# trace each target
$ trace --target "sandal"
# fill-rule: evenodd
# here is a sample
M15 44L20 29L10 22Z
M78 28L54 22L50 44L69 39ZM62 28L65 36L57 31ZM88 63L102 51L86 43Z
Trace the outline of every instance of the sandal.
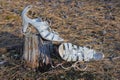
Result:
M49 25L48 26L48 22L44 21L43 22L40 18L32 19L31 19L27 17L27 12L33 7L30 5L28 6L24 9L22 13L23 27L23 33L25 33L27 29L27 28L29 25L30 23L32 25L37 29L41 36L43 38L50 41L56 41L60 42L64 41L64 39L60 37L58 33L52 30L51 29Z
M82 47L75 45L74 45L71 43L62 43L59 47L59 54L63 60L70 61L85 61L96 60L100 60L104 58L104 54L99 52L96 52L95 50L87 48L88 47Z

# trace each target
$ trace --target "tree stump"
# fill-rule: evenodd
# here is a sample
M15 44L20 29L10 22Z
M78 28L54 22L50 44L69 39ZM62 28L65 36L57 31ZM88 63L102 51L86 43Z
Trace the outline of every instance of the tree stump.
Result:
M43 67L41 66L45 65L51 64L51 59L50 55L53 51L53 45L51 41L47 41L42 39L40 35L36 34L28 33L30 34L26 34L24 37L24 47L23 58L25 61L25 65L33 69L40 67Z

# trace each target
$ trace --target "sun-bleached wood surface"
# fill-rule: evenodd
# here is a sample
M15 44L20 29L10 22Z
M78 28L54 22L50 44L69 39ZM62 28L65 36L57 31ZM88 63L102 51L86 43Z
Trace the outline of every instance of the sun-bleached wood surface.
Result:
M53 45L51 41L47 41L42 39L40 35L36 34L26 34L24 37L24 45L23 58L25 61L25 65L31 68L37 68L42 66L45 65L51 64L51 60L50 55L53 51Z

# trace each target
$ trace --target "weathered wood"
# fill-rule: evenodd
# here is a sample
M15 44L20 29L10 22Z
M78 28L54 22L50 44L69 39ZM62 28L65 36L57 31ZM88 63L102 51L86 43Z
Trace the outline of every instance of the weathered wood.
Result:
M24 59L26 64L25 65L31 68L36 68L40 67L45 64L46 65L51 64L51 59L50 55L53 51L51 50L53 50L53 46L51 41L46 41L41 38L40 35L32 34L28 34L24 36L25 40L24 38L24 48L23 59Z

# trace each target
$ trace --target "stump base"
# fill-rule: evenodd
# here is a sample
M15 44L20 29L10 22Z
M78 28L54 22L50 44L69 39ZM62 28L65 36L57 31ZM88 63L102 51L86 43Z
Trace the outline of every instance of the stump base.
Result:
M33 69L35 68L42 67L44 65L52 64L51 63L51 59L50 55L53 51L53 45L51 41L46 41L42 39L40 35L36 34L29 33L31 34L26 34L24 37L24 47L23 58L25 61L25 65Z

